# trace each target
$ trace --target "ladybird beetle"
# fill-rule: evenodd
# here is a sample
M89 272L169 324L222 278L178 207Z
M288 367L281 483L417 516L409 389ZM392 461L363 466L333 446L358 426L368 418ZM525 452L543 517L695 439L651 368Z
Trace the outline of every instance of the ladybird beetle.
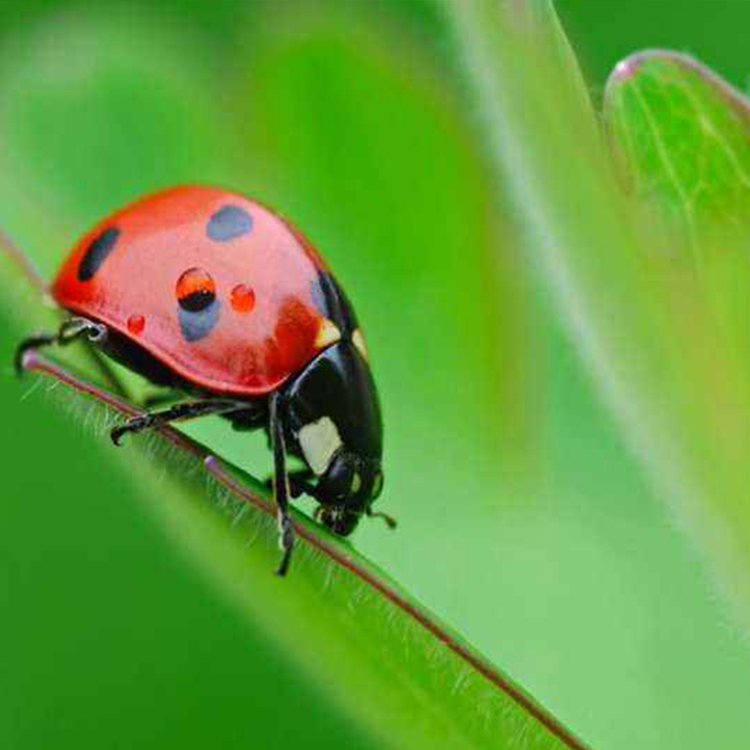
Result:
M25 351L49 344L64 344L83 336L102 352L158 384L185 393L191 400L129 419L110 433L115 445L123 435L211 414L222 415L240 430L266 429L274 460L273 490L277 507L282 558L277 573L286 574L294 542L287 499L305 493L319 501L316 515L335 535L349 536L363 514L381 516L393 527L393 518L370 510L383 485L381 412L364 340L351 305L320 255L298 229L267 207L236 192L208 186L178 186L143 198L110 215L82 238L62 266L52 286L52 296L70 314L56 333L31 337L19 345L16 362L20 370ZM287 472L287 454L302 459L305 469Z

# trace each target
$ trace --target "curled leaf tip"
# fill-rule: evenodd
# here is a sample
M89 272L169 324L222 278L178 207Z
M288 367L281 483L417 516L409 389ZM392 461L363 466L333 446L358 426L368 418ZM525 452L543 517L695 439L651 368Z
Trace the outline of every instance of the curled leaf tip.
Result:
M631 77L640 65L642 61L641 56L630 56L617 63L608 81L608 87L627 80Z
M671 62L679 66L699 70L703 68L702 64L695 58L688 54L672 50L657 48L652 48L635 52L618 62L609 77L605 87L605 99L617 86L630 81L644 64L653 61Z

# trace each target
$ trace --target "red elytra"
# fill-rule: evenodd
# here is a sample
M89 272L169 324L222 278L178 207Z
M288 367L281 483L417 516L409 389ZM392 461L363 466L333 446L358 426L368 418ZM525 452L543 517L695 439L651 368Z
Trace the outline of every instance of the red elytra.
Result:
M300 231L266 207L238 193L213 187L181 185L138 200L101 222L81 239L63 266L52 287L53 297L66 309L109 326L132 339L184 379L210 391L253 397L272 392L331 342L325 340L325 319L315 304L314 289L319 270L327 270L323 261Z

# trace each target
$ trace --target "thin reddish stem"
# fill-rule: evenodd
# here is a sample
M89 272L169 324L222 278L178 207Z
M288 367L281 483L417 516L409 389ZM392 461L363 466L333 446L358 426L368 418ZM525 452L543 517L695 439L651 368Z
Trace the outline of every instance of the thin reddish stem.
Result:
M46 283L28 258L20 249L10 236L0 228L0 246L8 255L24 275L32 287L42 293L46 293L48 290Z

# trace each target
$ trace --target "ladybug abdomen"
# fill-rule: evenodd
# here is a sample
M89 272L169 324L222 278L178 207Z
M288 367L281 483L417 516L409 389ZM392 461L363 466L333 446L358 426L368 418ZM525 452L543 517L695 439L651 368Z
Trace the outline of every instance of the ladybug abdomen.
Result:
M64 308L102 322L121 333L187 381L207 390L255 397L273 390L341 335L320 305L320 279L326 269L321 259L298 230L264 206L241 195L217 188L187 186L174 188L143 199L114 214L87 234L68 257L52 287L53 296Z

